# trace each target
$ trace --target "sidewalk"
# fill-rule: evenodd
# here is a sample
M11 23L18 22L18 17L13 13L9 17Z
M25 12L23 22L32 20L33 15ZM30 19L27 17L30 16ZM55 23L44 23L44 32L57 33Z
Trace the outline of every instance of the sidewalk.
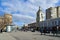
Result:
M7 33L3 32L4 33L0 33L0 40L17 40L11 36Z

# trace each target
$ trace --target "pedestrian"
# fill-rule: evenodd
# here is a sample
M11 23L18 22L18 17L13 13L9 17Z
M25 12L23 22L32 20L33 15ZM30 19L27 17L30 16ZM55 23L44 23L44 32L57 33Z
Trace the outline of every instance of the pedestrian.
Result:
M41 36L43 32L43 27L41 27L40 30Z

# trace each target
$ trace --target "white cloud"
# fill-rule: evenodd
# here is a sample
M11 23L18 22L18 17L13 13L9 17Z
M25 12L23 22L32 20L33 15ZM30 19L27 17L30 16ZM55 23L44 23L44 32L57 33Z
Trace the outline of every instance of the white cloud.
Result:
M30 2L38 6L40 6L44 9L54 6L55 6L55 2L56 3L60 0L29 0Z
M30 23L35 22L35 18L31 16L19 14L13 14L14 20L18 22L23 22L27 24L28 23Z
M36 19L36 13L38 11L38 7L41 6L41 8L43 8L44 10L50 7L55 6L55 3L57 3L59 0L28 0L26 2L20 1L20 0L12 0L7 2L5 1L5 2L2 2L2 6L8 6L8 8L6 8L4 10L2 9L2 11L9 13L19 11L22 13L16 14L17 13L13 14L13 17L15 17L16 18L16 20L18 20L23 22L29 23L34 21L35 22L36 20L35 20ZM34 17L32 16L31 15L34 15ZM22 14L24 14L23 16ZM32 14L30 15L30 14ZM28 20L26 21L26 20Z

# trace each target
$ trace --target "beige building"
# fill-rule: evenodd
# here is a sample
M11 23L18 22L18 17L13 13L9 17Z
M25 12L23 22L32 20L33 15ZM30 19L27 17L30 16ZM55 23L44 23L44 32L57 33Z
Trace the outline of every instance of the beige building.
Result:
M0 30L4 29L7 25L11 25L12 23L12 15L10 14L4 14L4 16L0 16Z
M55 18L60 17L60 7L59 6L57 7L51 7L47 9L46 10L46 19L51 19Z
M60 6L57 7L58 11L57 9L58 15L59 18L60 16Z
M12 15L10 14L5 14L4 17L4 22L5 24L9 24L9 26L12 22Z
M4 23L4 17L1 16L0 19L0 28L1 30Z

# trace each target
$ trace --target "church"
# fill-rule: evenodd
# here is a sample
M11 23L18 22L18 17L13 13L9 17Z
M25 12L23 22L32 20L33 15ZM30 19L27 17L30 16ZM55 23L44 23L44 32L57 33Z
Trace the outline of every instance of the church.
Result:
M38 12L37 10L36 21L37 27L39 27L39 24L40 22L45 20L45 17L43 16L45 16L43 11L42 10L40 6Z
M39 24L40 22L45 20L45 16L43 11L42 10L40 6L39 7L39 8L36 14L36 22L28 24L28 27L35 29L39 30L37 29L39 29Z

